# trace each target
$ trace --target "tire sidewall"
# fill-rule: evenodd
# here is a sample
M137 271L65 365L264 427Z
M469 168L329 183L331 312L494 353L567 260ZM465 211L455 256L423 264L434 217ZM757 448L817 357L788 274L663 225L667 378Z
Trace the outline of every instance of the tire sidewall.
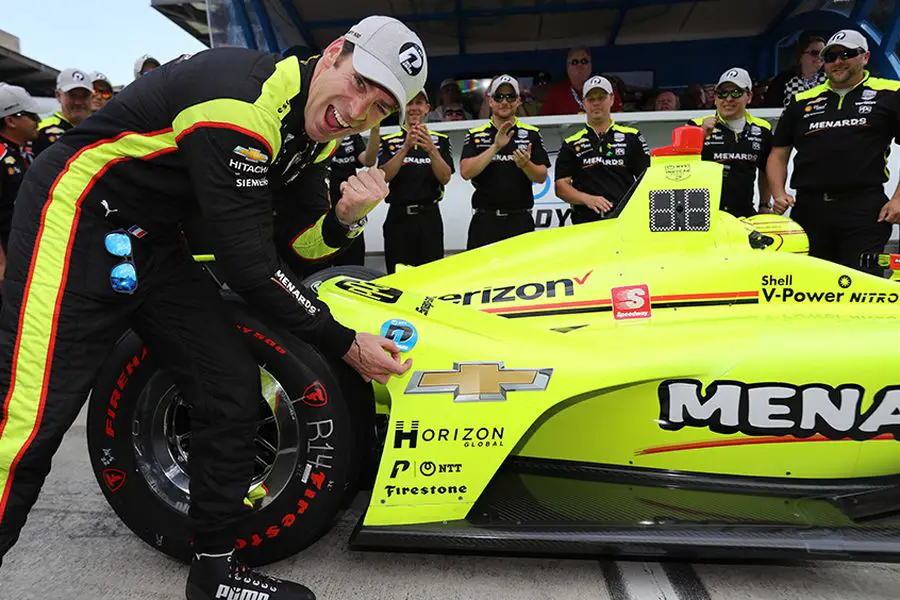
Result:
M237 546L247 564L262 565L295 554L316 540L330 528L348 494L355 486L359 471L358 435L340 387L330 366L314 348L284 334L279 334L254 317L243 306L235 305L235 322L255 360L277 379L293 402L298 422L306 424L299 433L300 459L282 492L262 509L248 511L236 524ZM190 531L186 505L174 508L160 499L140 470L132 435L135 414L141 393L159 393L161 387L168 387L163 374L153 375L160 369L136 333L130 332L122 340L99 373L90 401L88 415L88 442L92 468L105 498L125 524L148 544L168 555L183 561L190 561ZM317 380L325 391L326 403L299 401Z

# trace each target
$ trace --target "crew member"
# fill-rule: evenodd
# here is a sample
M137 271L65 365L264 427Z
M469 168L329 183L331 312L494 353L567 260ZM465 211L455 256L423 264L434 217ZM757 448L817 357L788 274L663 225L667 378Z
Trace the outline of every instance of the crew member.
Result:
M93 90L93 95L91 99L91 113L95 112L101 109L114 95L114 91L111 83L107 77L102 73L94 70L91 75Z
M210 232L220 274L230 288L293 335L316 346L327 358L344 361L367 381L387 382L392 374L403 375L412 365L390 339L343 327L280 260L272 241L272 195L287 193L302 203L303 191L290 188L306 168L326 160L337 140L370 128L407 103L425 84L428 63L420 39L399 21L386 17L367 17L326 47L321 57L305 61L242 48L216 48L159 67L159 72L130 84L93 117L48 149L29 170L16 201L0 325L0 391L5 399L0 440L0 558L13 546L48 472L52 455L80 410L103 359L125 329L132 326L173 375L191 410L190 517L193 558L186 591L187 600L264 596L271 600L308 600L315 597L306 587L250 571L232 552L253 470L260 390L259 370L217 289L194 262L184 242L182 223L197 212ZM382 171L371 169L350 178L334 208L310 232L332 247L388 194Z
M40 122L38 136L32 145L34 158L36 157L65 133L80 123L91 115L91 101L94 91L89 75L83 71L77 69L69 68L60 72L57 78L57 88L55 94L57 100L60 104L60 110Z
M37 138L37 126L39 121L37 104L23 88L0 82L0 247L2 251L0 262L0 281L2 281L2 273L5 268L9 236L15 200L24 175L31 162L31 155L27 151L27 144Z
M383 229L385 260L388 273L394 273L397 264L416 266L444 258L443 225L438 202L443 198L444 187L449 181L454 170L449 137L443 133L429 130L425 122L431 106L423 89L407 104L405 121L398 132L382 137L379 159L391 190L386 200L389 206Z
M534 204L532 183L545 183L550 162L538 128L523 122L515 116L520 102L520 94L517 79L508 75L501 75L494 80L487 91L492 115L488 123L471 129L467 132L461 157L460 170L463 179L472 181L475 191L472 197L474 213L468 232L467 249L475 248L534 230L535 226L531 210Z
M872 77L865 68L870 56L866 38L855 30L841 30L832 36L822 51L827 82L797 95L784 111L777 125L766 172L773 190L775 211L780 215L792 206L791 217L807 232L811 255L879 275L884 273L878 265L860 266L860 254L882 252L890 236L892 224L900 222L900 187L887 199L883 188L888 176L886 161L892 140L900 135L900 82ZM791 185L797 191L796 198L786 192L787 166L792 148L796 149Z
M328 267L340 265L363 265L365 260L364 227L355 227L347 233L348 239L339 244L330 245L318 235L318 230L324 223L333 206L342 196L342 185L357 173L357 165L373 166L376 162L378 143L378 126L371 130L376 139L367 145L359 134L347 136L329 152L330 156L304 169L289 186L295 193L284 191L274 195L274 241L280 255L295 274L302 278ZM303 198L302 203L296 200L301 193Z
M555 190L557 197L573 205L572 222L577 224L600 220L615 208L628 190L650 164L649 150L643 136L637 129L620 125L611 120L610 113L614 97L611 82L603 76L594 76L586 81L583 88L584 105L587 112L587 126L564 140L557 159L555 173Z
M355 134L344 139L338 146L331 160L329 182L329 196L335 201L341 197L341 186L361 168L374 166L377 159L380 142L380 127L376 126L370 132L368 141L364 141L361 135ZM333 265L365 265L365 236L361 234L354 238L353 242L342 252L333 257L329 262Z
M687 124L702 126L706 135L701 159L720 163L724 166L720 208L737 217L745 217L757 214L754 204L754 184L758 182L760 212L770 212L769 205L771 194L766 175L766 163L771 147L771 124L766 120L752 116L746 108L752 98L752 80L748 72L741 68L731 68L722 74L715 89L716 114L691 120Z

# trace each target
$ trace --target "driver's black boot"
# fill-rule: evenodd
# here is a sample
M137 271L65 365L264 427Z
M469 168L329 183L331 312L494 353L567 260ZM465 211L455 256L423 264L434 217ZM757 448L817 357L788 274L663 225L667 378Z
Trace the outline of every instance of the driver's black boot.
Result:
M194 554L186 588L186 600L315 600L315 595L307 588L299 584L261 574L240 563L232 553L223 554Z

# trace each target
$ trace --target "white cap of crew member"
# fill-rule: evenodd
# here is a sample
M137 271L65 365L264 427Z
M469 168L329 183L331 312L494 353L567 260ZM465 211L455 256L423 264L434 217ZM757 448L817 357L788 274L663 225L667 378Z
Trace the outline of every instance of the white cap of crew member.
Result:
M353 68L361 75L386 88L398 102L401 122L405 120L406 104L423 89L427 76L427 57L421 39L404 24L396 19L384 16L372 16L364 19L352 27L343 37L355 45L352 57Z
M716 86L717 88L726 83L731 83L741 89L748 90L752 90L752 78L746 70L742 68L735 67L727 70L721 76Z
M512 87L517 95L521 93L517 79L509 75L504 74L497 77L492 81L488 91L488 95L493 95L498 90L500 86L506 84Z
M35 114L39 114L39 108L36 102L23 87L10 85L6 83L0 83L0 119L22 112Z
M98 71L93 71L90 75L91 82L103 81L111 85L110 80L102 73Z
M841 46L850 49L855 49L859 48L868 53L868 42L865 36L855 30L845 29L837 32L830 38L819 54L824 55L832 46Z
M586 80L583 86L582 94L585 98L592 89L600 89L611 95L614 93L612 84L608 79L602 76L593 76Z
M63 92L67 92L79 88L85 89L93 93L92 81L86 72L73 68L68 68L61 71L57 78L57 89Z

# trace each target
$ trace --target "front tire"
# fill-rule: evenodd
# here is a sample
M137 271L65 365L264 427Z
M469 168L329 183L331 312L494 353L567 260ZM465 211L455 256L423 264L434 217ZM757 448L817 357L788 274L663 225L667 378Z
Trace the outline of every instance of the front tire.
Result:
M360 435L344 391L352 386L354 396L367 391L351 382L338 383L338 378L348 377L342 366L330 364L309 346L285 334L276 332L235 304L236 323L260 368L263 396L260 400L260 425L256 437L257 457L252 486L265 485L269 492L255 498L236 525L236 546L247 564L262 565L288 557L307 547L329 530L340 511L355 491L360 470ZM88 408L88 447L93 470L105 498L125 524L148 544L172 557L187 562L191 557L189 522L189 481L190 419L170 374L158 366L136 333L130 332L118 345L98 375ZM353 405L365 405L365 399L353 398Z

